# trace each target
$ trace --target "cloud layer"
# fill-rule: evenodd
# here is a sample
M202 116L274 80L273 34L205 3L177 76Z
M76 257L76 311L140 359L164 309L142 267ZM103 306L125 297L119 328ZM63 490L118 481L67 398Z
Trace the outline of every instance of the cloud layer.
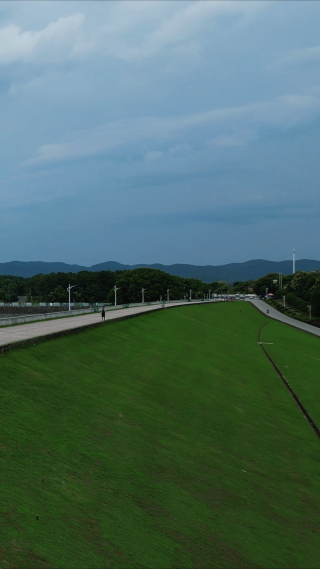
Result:
M60 18L56 21L48 24L45 28L39 31L24 31L18 26L14 24L10 24L0 28L0 64L7 65L17 62L29 63L35 60L55 61L72 55L73 50L76 49L75 43L77 38L77 35L85 20L84 15L80 13L76 13L65 18Z
M320 112L320 97L295 95L286 95L272 101L264 101L240 107L216 109L194 115L159 118L155 117L141 117L125 121L120 121L109 123L88 131L70 133L66 142L54 143L43 145L37 149L35 157L27 160L24 164L31 165L73 160L105 154L113 148L129 145L133 143L156 141L165 141L167 145L177 136L183 136L188 139L192 139L194 130L201 129L204 134L203 143L208 132L231 130L230 134L221 134L215 139L207 141L217 146L240 146L249 142L254 137L252 131L248 134L243 128L255 128L257 132L262 128L271 127L286 129L310 119ZM159 151L153 151L148 153L149 158L153 156L159 156Z
M318 33L320 4L300 1L294 3L184 0L169 2L56 2L2 3L0 11L0 39L1 203L0 222L2 242L9 243L2 260L39 258L91 264L111 258L123 262L163 262L220 263L256 257L284 258L298 240L303 257L317 256L319 194L320 82L317 66L320 56Z

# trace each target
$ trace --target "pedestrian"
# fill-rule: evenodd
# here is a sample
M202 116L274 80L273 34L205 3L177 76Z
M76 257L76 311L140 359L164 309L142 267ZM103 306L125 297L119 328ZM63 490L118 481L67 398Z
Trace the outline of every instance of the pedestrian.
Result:
M105 307L103 306L101 313L102 321L105 321Z

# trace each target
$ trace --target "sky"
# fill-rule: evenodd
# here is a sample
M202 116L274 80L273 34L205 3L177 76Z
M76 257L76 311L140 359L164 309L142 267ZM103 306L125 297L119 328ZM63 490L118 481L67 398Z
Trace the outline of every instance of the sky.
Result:
M30 1L0 2L0 261L60 261L88 266L110 260L131 264L146 263L213 265L257 259L281 260L290 258L293 247L298 258L319 259L320 89L320 2L298 1L115 1Z

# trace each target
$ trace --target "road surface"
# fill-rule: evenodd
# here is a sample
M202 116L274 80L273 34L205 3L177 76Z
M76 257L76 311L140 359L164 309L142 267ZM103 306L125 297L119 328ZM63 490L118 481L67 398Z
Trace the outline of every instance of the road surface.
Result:
M61 332L97 324L101 321L101 313L94 313L85 315L62 318L47 321L37 322L15 326L0 328L0 346L5 346L10 344L50 335ZM320 329L291 318L279 312L262 301L254 299L249 301L265 315L268 308L269 310L268 316L277 320L313 334L320 337ZM106 311L106 321L132 316L158 310L163 310L159 304L157 305L151 305L134 307L110 311ZM170 306L192 305L187 302L181 302ZM196 301L191 304L198 304ZM198 303L203 305L203 302ZM166 309L170 308L167 305Z
M260 311L267 316L266 312L268 308L269 312L269 317L284 323L312 334L320 337L320 328L318 328L309 324L299 321L281 313L271 306L266 304L263 300L254 299L249 301Z
M0 328L0 346L4 346L10 344L41 337L65 331L97 324L101 321L101 312L85 315L55 319L53 320L30 323L17 326L11 326ZM149 305L115 310L106 312L105 320L107 321L135 315L156 310L162 310L161 304ZM190 305L189 301L188 302L175 303L173 306ZM198 304L196 301L191 304ZM170 308L167 305L166 309Z

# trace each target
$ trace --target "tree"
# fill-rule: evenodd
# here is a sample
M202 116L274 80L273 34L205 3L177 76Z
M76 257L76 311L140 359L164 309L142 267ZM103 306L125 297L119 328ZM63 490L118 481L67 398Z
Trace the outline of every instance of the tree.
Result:
M311 305L312 315L318 317L320 317L320 287L314 289L311 295Z
M253 291L254 283L253 279L248 281L240 282L237 281L233 283L233 292L236 293L247 294Z
M146 289L144 297L146 302L151 301L159 300L161 295L164 300L167 298L167 289L170 288L170 299L183 298L184 292L183 279L169 275L166 273L157 269L143 268L138 268L132 270L126 271L121 274L117 275L115 286L119 287L117 294L117 302L122 303L126 303L141 302L142 296L142 288ZM112 287L107 298L108 302L114 303L114 291Z
M54 291L49 294L49 301L51 302L55 302L64 303L68 302L68 291L65 289L60 285L54 289Z
M287 287L288 292L292 292L297 296L308 302L310 301L312 292L316 289L320 287L320 271L307 272L299 271L293 275Z
M57 302L57 295L62 298L61 286L65 292L70 283L77 288L72 289L72 297L77 302L102 302L106 301L108 293L115 282L116 278L116 273L109 271L92 272L90 271L81 271L78 273L52 273L48 275L39 274L27 279L23 279L25 289L30 298L45 302ZM56 296L53 295L58 287L61 295L57 292ZM65 298L62 302L66 302Z
M217 281L213 281L210 285L210 290L214 293L216 293L217 289L220 288L221 285L222 284Z
M189 296L189 290L192 289L192 298L202 298L208 293L210 286L197 279L192 278L188 279L170 275L161 270L148 268L139 268L127 271L117 276L115 285L120 288L117 294L117 302L120 304L126 303L141 302L142 298L142 288L146 289L144 297L146 302L157 301L161 296L163 300L167 300L167 289L170 289L170 300L179 300ZM108 294L108 302L113 303L115 298L113 287Z
M7 280L7 282L3 283L1 288L0 291L0 300L7 303L16 302L18 301L18 289L17 284L13 281Z
M270 273L256 280L253 284L254 293L260 296L265 296L266 292L266 288L268 289L268 293L272 293L274 295L279 288L279 282L278 284L279 275L276 273ZM272 281L276 281L275 283Z

